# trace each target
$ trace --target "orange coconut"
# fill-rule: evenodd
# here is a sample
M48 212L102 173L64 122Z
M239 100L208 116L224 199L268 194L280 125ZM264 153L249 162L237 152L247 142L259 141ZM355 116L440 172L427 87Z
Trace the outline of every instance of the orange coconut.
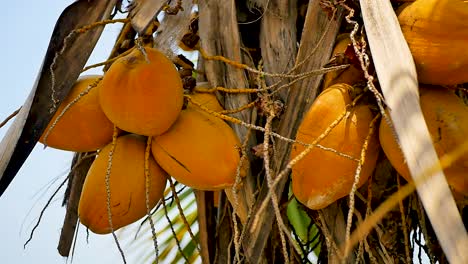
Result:
M196 103L216 112L219 112L224 110L222 106L220 104L215 94L211 93L195 93L190 95L191 99L192 100ZM194 105L193 106L191 102L190 101L187 105L188 108L192 107L197 110L198 106ZM202 109L199 110L203 111Z
M423 83L432 84L450 85L468 82L468 52L465 50L468 45L468 28L467 24L468 16L468 2L459 0L417 0L402 10L398 17L403 33L413 56L417 70L419 82Z
M146 141L145 137L132 134L128 134L117 139L112 158L112 164L109 182L113 228L115 230L132 223L145 216L147 212L145 192L146 180L144 168ZM108 219L107 202L107 195L105 182L111 144L103 148L90 168L86 177L81 196L78 210L80 221L92 231L98 234L105 234L111 232ZM149 206L151 210L163 196L163 192L166 184L167 175L150 156L149 163L150 182L149 191Z
M365 80L363 73L361 69L351 64L348 68L341 70L333 71L328 73L324 75L323 87L329 87L334 84L340 83L344 83L352 85L364 80ZM352 43L350 38L350 34L346 33L347 34L341 34L337 37L336 42L334 49L332 53L332 58L338 56L346 56L345 53L348 48L348 46L352 47Z
M140 50L135 49L130 53L114 62L105 75L103 80L103 84L99 94L100 103L104 112L110 120L120 128L126 131L147 136L163 134L175 121L182 108L183 100L183 88L181 79L178 72L172 62L156 49L150 48L145 48L147 58Z
M201 190L216 190L231 187L235 181L236 170L240 160L240 154L238 148L240 145L238 138L232 129L222 120L200 111L194 108L189 107L181 112L179 117L170 130L163 134L154 138L152 146L152 152L154 157L160 166L178 181L190 187Z
M78 152L85 152L97 150L112 141L113 125L103 112L99 104L98 95L102 82L97 84L97 86L93 88L67 109L57 122L57 119L62 112L70 103L78 98L81 93L86 91L90 85L95 84L101 76L83 76L78 79L67 96L62 102L38 141L54 148ZM52 130L51 128L54 123L56 123ZM46 139L44 140L45 135L47 135Z
M333 149L350 157L344 157L333 152L324 150L316 147L292 167L292 189L294 194L299 201L311 209L323 209L340 198L348 195L352 187L362 147L370 131L370 126L373 116L368 105L358 105L350 109L350 116L343 120L320 142L322 146ZM346 105L351 104L353 99L350 95L351 86L344 84L335 84L322 92L309 109L297 132L296 140L306 143L311 143L331 125L346 109ZM377 132L369 140L365 160L360 175L359 187L363 184L371 174L375 167L378 153L378 147ZM291 160L307 148L297 143L292 147Z
M466 141L468 133L468 107L452 92L440 87L420 87L420 102L423 114L429 131L432 137L434 147L439 157L451 152L458 146ZM393 166L407 181L412 181L409 171L397 142L396 142L390 129L386 122L381 121L379 132L380 143L386 155ZM468 156L465 155L443 171L450 186L457 191L466 195L468 194Z

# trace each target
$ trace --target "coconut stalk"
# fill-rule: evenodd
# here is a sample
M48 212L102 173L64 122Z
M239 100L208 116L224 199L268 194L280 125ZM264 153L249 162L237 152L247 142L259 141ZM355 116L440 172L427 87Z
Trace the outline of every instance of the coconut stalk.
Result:
M418 86L416 70L409 48L400 29L399 24L390 2L384 1L360 0L361 8L367 35L373 56L373 60L386 103L390 111L390 116L393 122L395 132L413 179L417 182L421 180L426 170L435 164L440 164L436 153L419 104ZM468 237L459 213L443 172L440 168L432 177L417 185L416 188L436 234L448 259L452 263L468 263Z

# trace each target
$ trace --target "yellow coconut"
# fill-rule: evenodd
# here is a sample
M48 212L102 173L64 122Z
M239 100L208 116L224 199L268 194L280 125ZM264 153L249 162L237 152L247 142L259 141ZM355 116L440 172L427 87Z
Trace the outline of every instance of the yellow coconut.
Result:
M345 83L351 85L353 85L361 81L365 80L362 70L354 65L350 65L348 68L341 70L333 71L328 73L324 75L323 87L329 87L334 84L341 83ZM346 33L347 34L342 34L337 37L336 42L334 49L332 53L332 57L339 56L343 56L346 51L351 44L352 48L352 43L350 38L350 34Z
M195 93L190 95L191 99L192 100L196 103L216 112L219 112L224 110L222 106L220 104L215 94L211 93ZM199 108L198 106L194 105L190 102L189 102L187 106L188 108L192 107L195 109ZM204 110L199 109L202 111Z
M402 10L398 17L403 33L413 56L417 70L419 82L429 84L451 85L468 82L468 54L467 50L468 42L468 2L460 0L417 0Z
M146 137L131 134L117 138L112 158L112 163L111 172L109 177L110 205L114 230L130 224L145 216L147 212L146 201L146 180L144 166L146 142ZM106 173L108 167L109 153L111 150L111 143L100 151L98 156L92 165L86 177L81 196L78 210L80 222L86 226L95 233L100 234L106 234L111 232L109 222L107 206ZM163 196L163 192L166 185L167 175L150 156L148 166L149 164L150 185L148 186L149 192L149 208L152 209Z
M331 151L327 151L316 147L292 167L292 190L297 199L309 208L315 210L324 208L337 200L349 194L355 179L355 173L358 166L358 160L366 138L369 134L373 115L368 105L358 105L350 109L350 116L343 120L320 142L322 146L333 149L337 152L347 155L346 157ZM346 110L346 106L352 102L351 91L352 87L346 84L335 84L322 92L307 112L297 132L296 140L306 143L311 143L321 134ZM359 187L365 182L374 170L378 154L378 146L377 133L375 132L370 138L365 160L360 174ZM291 160L299 155L306 147L296 142L292 147Z
M146 57L140 50L135 49L130 53L114 62L104 76L102 88L100 90L99 97L102 108L104 112L110 120L120 128L126 131L147 136L163 134L175 121L182 108L183 100L183 88L181 79L178 72L172 62L159 51L152 48L145 48Z
M222 120L190 107L182 111L174 125L165 133L154 138L152 146L152 152L154 157L160 166L179 182L190 187L201 190L216 190L230 187L235 183L236 170L240 160L240 154L238 148L240 145L238 138L232 129Z
M98 98L98 94L101 87L101 83L99 83L86 94L82 96L58 119L62 112L70 103L78 98L80 94L84 92L92 85L96 83L101 76L92 75L94 76L84 76L78 79L67 96L62 102L38 141L50 147L77 152L85 152L97 150L112 141L113 125L101 109Z
M424 117L433 141L434 147L439 157L451 152L458 146L466 141L468 133L468 107L452 92L441 87L423 87L420 88L420 103ZM393 166L407 181L411 181L412 179L398 144L394 138L391 130L385 121L381 121L379 132L380 143L386 155ZM450 186L457 191L468 196L468 156L465 155L443 171Z

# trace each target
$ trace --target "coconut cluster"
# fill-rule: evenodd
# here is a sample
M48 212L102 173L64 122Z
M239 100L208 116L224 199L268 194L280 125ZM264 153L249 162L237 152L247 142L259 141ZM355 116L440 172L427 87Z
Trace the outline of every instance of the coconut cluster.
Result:
M304 144L313 144L323 132L331 128L331 132L317 143L323 148L316 146L292 167L292 190L298 200L308 207L315 210L324 208L341 198L349 194L358 176L357 188L362 186L374 171L379 153L379 145L396 171L408 181L412 179L399 145L390 125L382 118L377 132L371 134L371 122L375 115L367 102L352 104L359 83L365 79L362 71L348 58L351 66L343 70L329 73L324 78L324 89L307 112L297 132L296 139L299 143L294 144L291 154L291 160L295 159L307 148ZM468 4L462 1L442 0L417 0L403 6L397 12L402 31L412 53L416 66L418 77L421 108L436 151L439 158L448 153L464 142L468 131L468 108L465 102L451 89L446 88L468 82L468 53L465 49L468 45L468 27L466 22L468 18ZM468 194L468 157L465 155L444 170L449 185L453 190L455 197ZM337 37L332 59L346 58L349 51L353 49L349 34L344 34ZM348 113L337 124L333 124L344 112ZM364 160L362 157L364 145L366 146Z
M98 155L89 169L83 188L78 211L81 222L95 233L105 234L139 220L163 198L168 177L174 177L178 182L193 188L203 190L219 190L230 187L234 184L238 163L240 162L239 141L236 135L229 125L222 120L199 109L195 104L201 105L213 111L222 111L223 109L213 94L195 94L191 96L193 103L188 103L184 110L184 91L180 75L173 63L162 53L156 49L145 47L144 50L136 49L115 61L104 76L87 76L79 79L58 110L41 138L41 142L55 148L79 152L98 151Z
M79 207L80 221L95 233L105 234L134 222L147 214L163 197L167 179L172 177L184 185L200 190L221 190L233 186L240 159L239 140L231 127L222 120L200 109L199 105L216 112L224 110L213 94L193 94L184 108L184 91L181 78L175 66L166 56L156 49L146 47L142 50L137 48L114 62L104 76L87 76L79 79L52 119L40 141L51 147L78 152L98 151L98 155L88 172L83 189ZM294 161L291 177L292 190L296 198L308 208L316 210L324 208L349 194L353 188L362 187L373 174L381 149L397 172L408 181L412 179L389 121L376 119L378 112L372 105L372 100L360 94L367 81L360 66L356 61L349 33L337 37L332 59L345 61L351 67L324 75L323 90L305 114L292 146L290 160ZM437 153L440 157L452 151L465 140L468 130L468 108L461 98L445 87L468 83L468 37L468 5L466 1L444 0L417 0L403 6L397 12L401 28L414 58L420 86L420 100L422 111ZM468 195L468 157L464 156L444 170L448 183L455 193Z

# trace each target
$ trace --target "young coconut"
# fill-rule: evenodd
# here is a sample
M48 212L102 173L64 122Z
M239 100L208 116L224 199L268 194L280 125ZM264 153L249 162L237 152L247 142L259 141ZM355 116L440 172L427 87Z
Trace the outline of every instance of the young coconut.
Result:
M344 83L352 85L365 80L363 72L361 69L352 64L348 68L340 70L330 72L325 74L323 80L323 88L329 87L334 84L340 83ZM347 57L346 53L348 49L352 49L352 42L350 38L350 34L346 33L347 34L341 34L337 37L331 61L338 60L343 60Z
M146 198L145 151L146 147L146 141L145 137L131 134L117 138L112 156L111 171L109 177L110 203L112 217L113 229L116 230L122 227L130 224L147 215ZM99 234L106 234L111 232L108 215L107 200L106 174L109 162L109 154L112 148L112 144L109 144L101 150L98 156L90 168L86 177L81 196L78 211L80 222L86 226L93 232ZM148 208L153 208L162 197L166 185L167 175L152 158L148 159L149 177L149 191Z
M198 109L194 107L187 107L187 109L183 110L170 130L163 134L154 138L152 144L152 152L154 157L160 166L179 182L190 187L201 190L217 190L232 187L235 181L237 167L240 161L240 154L238 148L241 145L234 131L222 120Z
M402 10L398 16L402 31L408 44L414 59L416 65L419 82L429 84L452 85L468 82L468 53L466 49L468 45L468 2L460 0L417 0Z
M195 93L190 95L192 101L207 108L216 112L220 112L224 110L222 106L220 104L215 94L211 93ZM197 109L197 106L191 106L194 105L190 102L188 102L187 107L190 108ZM204 110L198 109L202 112Z
M441 87L434 87L422 86L420 89L420 102L422 111L429 131L432 137L434 147L439 157L451 152L458 146L465 142L468 134L468 107L452 92ZM387 157L395 169L408 181L412 181L409 171L398 144L394 138L391 130L386 122L381 121L379 132L380 143ZM450 186L461 194L468 195L468 156L464 155L450 166L443 171Z
M292 167L292 190L297 199L309 208L315 210L324 208L337 200L349 194L355 180L355 175L362 148L370 132L370 126L374 117L368 105L359 104L349 109L349 116L343 118L319 144L325 147L333 149L338 153L328 151L315 147ZM313 103L301 123L297 133L296 140L301 142L310 144L324 132L339 117L346 111L347 105L351 105L353 100L350 94L352 87L346 84L335 84L322 92ZM364 163L363 163L360 173L359 187L368 179L375 167L379 148L376 132L369 137ZM307 148L296 142L291 151L292 160ZM337 154L341 153L347 156Z
M127 55L115 61L106 73L103 80L103 84L99 94L100 103L104 112L111 121L118 127L126 131L137 134L149 136L162 134L169 129L176 119L182 108L183 102L183 88L181 79L178 72L172 62L156 49L144 47L145 55L140 49L135 49Z
M102 81L98 80L102 77L94 75L80 77L74 85L68 95L62 102L40 138L40 142L50 147L69 151L82 152L94 151L104 146L112 141L113 125L103 112L100 106L98 96Z

